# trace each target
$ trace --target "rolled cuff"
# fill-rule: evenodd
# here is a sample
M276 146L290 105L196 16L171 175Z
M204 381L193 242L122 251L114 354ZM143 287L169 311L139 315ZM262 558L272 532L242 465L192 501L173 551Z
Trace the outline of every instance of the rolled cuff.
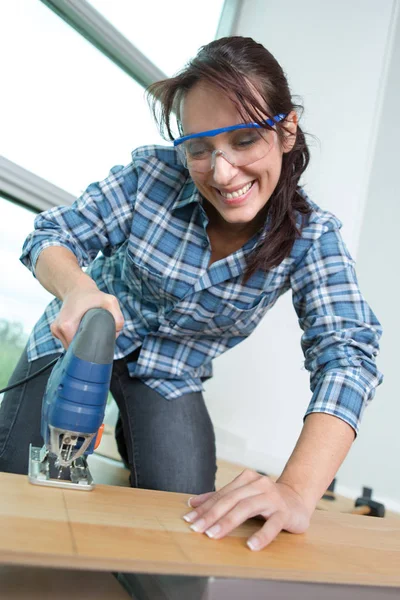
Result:
M313 392L312 398L304 417L313 412L320 412L330 414L339 418L347 422L354 430L357 437L361 421L365 409L374 396L376 387L380 384L383 378L380 373L371 373L367 368L359 367L349 367L348 369L327 371L319 380Z
M66 243L55 240L47 240L34 243L28 248L24 250L19 259L32 273L36 279L36 267L37 261L41 252L46 248L53 246L63 247L69 250L74 254L78 261L79 266L82 268L85 264L84 255L76 251L76 247L74 248Z

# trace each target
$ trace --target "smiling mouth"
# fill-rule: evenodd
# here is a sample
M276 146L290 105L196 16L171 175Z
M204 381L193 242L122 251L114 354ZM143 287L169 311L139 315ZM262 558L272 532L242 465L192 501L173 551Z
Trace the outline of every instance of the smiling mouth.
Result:
M227 193L220 190L218 190L221 195L228 200L233 199L239 198L247 193L250 189L254 183L254 181L247 183L244 187L231 193Z

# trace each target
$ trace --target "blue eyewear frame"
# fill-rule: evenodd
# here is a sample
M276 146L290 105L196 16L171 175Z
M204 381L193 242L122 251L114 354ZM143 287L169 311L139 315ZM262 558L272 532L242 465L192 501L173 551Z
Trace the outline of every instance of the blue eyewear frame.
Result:
M258 128L263 129L262 125L255 123L243 123L241 124L235 125L218 129L210 130L181 137L174 140L173 144L175 147L183 143L188 140L197 138L208 137L212 137L221 133L247 128ZM287 115L281 113L277 115L264 121L268 125L272 127L277 123L283 120Z

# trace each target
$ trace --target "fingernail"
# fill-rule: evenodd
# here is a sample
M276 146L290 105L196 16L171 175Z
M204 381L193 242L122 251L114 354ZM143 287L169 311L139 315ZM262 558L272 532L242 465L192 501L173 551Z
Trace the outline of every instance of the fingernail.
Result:
M205 525L205 521L204 519L200 519L190 526L191 529L196 532L203 532Z
M210 538L214 538L221 530L221 526L218 524L217 524L205 531L206 535Z
M197 517L197 512L195 511L193 511L183 516L183 519L187 522L193 522Z
M189 507L192 507L191 500L195 497L191 497L189 498L187 503Z
M257 538L252 537L254 538L250 538L247 542L248 547L253 551L255 551L259 549L260 545L257 539Z

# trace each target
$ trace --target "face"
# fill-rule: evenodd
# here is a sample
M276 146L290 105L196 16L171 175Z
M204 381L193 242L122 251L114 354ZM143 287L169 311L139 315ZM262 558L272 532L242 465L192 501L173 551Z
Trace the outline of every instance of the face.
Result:
M189 170L192 178L199 191L212 207L211 214L223 227L240 230L246 228L250 229L260 221L260 217L278 182L281 170L283 153L289 151L294 145L297 120L295 113L290 113L287 123L293 134L286 138L284 146L279 142L277 134L273 133L273 143L266 156L246 166L233 166L222 156L216 156L214 168L205 174ZM233 103L222 91L199 82L186 94L181 107L181 117L184 135L236 125L243 121ZM214 149L225 149L232 134L225 132L213 138Z

